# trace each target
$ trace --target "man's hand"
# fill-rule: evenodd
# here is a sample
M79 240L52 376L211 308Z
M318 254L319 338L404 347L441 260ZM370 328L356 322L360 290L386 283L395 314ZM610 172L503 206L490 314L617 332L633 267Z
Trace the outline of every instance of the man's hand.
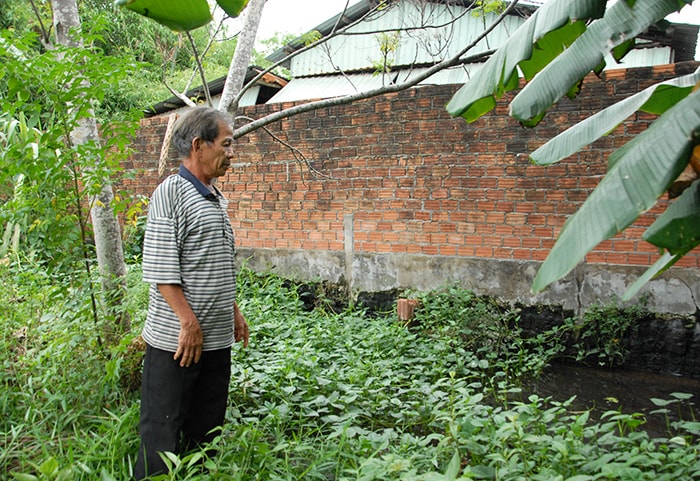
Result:
M193 362L198 363L201 358L203 342L203 335L199 324L196 320L188 323L181 322L178 343L178 348L174 356L175 360L180 359L180 367L189 367Z
M176 284L158 284L158 288L163 297L176 314L180 321L180 329L177 350L174 355L175 360L180 359L180 367L189 367L193 362L198 363L201 357L203 342L203 336L199 322L196 317L185 297L181 286Z
M236 342L243 342L243 348L247 347L249 343L249 327L243 315L240 311L238 307L237 303L234 302L234 336Z

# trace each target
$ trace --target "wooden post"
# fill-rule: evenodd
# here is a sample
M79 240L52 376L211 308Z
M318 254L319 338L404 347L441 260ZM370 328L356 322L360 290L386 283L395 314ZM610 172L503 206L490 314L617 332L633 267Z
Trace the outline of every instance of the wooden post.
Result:
M397 312L399 321L407 323L413 320L414 314L415 309L419 306L419 301L414 299L397 299Z

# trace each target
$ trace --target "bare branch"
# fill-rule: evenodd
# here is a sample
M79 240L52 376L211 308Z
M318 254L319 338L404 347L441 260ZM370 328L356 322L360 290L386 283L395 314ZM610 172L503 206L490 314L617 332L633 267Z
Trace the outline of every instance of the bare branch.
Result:
M41 34L41 42L45 47L45 48L49 49L53 48L50 38L50 31L46 29L43 22L40 14L34 0L30 0L31 5L38 22L40 26Z
M185 94L175 90L168 84L165 78L163 78L163 82L167 89L176 97L188 106L191 107L196 107L196 104L188 97Z
M263 129L268 135L291 151L295 161L300 164L305 164L310 173L315 177L321 177L329 179L333 177L320 171L313 167L303 152L271 132L268 128L263 126ZM235 116L234 121L241 119L252 122L255 120L246 116ZM302 182L304 181L303 176L303 170L302 173Z
M404 32L423 31L430 29L440 29L454 24L458 20L469 13L471 11L466 8L463 12L444 23L440 24L422 24L418 26L412 26L402 27L400 30ZM343 32L342 35L347 36L357 36L371 34L389 33L394 31L397 29L379 29L377 30L373 30L357 32Z
M222 18L219 22L214 31L210 36L209 40L205 48L202 52L201 56L202 60L207 54L215 40L217 36L222 29L225 18ZM197 66L193 70L191 75L188 81L184 87L182 91L183 93L188 91L199 69Z
M510 14L517 4L519 0L513 0L495 21L468 45L455 55L434 65L412 79L404 82L353 94L306 103L276 112L261 118L234 130L233 137L237 138L269 124L298 114L323 108L346 104L384 94L401 91L414 86L438 72L445 69L457 65L482 60L492 54L493 50L486 51L467 58L461 57L473 48Z
M345 6L344 7L340 14L339 14L336 22L329 35L333 35L337 30L339 26L341 21L345 14L349 6L349 4L350 0L346 0Z
M263 76L269 73L274 69L282 64L303 53L327 42L332 38L346 34L348 29L364 21L371 15L379 11L378 6L372 7L369 11L353 22L338 30L335 30L347 8L347 3L345 8L339 17L333 30L327 35L293 52L281 59L262 71L243 87L234 100L235 103L238 103L243 94L251 87L257 83Z
M196 46L189 30L186 34L189 41L191 45L195 59L197 67L199 71L202 83L202 87L204 91L207 103L208 106L212 107L213 103L206 79L201 61L198 54Z

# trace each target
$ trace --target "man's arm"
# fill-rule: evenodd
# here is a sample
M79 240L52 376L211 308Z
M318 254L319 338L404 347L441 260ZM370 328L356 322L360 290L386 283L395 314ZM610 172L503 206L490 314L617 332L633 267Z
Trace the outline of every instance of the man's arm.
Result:
M180 359L180 366L185 367L189 367L193 362L198 363L201 357L203 342L203 336L199 322L191 307L185 297L181 285L175 284L158 284L157 286L161 294L177 316L180 322L180 330L177 350L174 356L175 360Z
M234 300L234 322L235 342L243 342L243 347L247 347L249 342L249 327L243 315L240 311L238 305Z

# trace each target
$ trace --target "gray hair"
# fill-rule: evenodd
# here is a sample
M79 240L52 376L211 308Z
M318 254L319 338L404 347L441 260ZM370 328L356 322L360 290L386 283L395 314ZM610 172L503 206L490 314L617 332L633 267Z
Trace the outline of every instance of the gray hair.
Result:
M191 152L193 140L198 137L207 142L212 142L219 134L219 122L232 123L229 115L216 109L208 107L196 107L190 109L177 120L174 127L171 141L171 145L182 158L188 157Z

